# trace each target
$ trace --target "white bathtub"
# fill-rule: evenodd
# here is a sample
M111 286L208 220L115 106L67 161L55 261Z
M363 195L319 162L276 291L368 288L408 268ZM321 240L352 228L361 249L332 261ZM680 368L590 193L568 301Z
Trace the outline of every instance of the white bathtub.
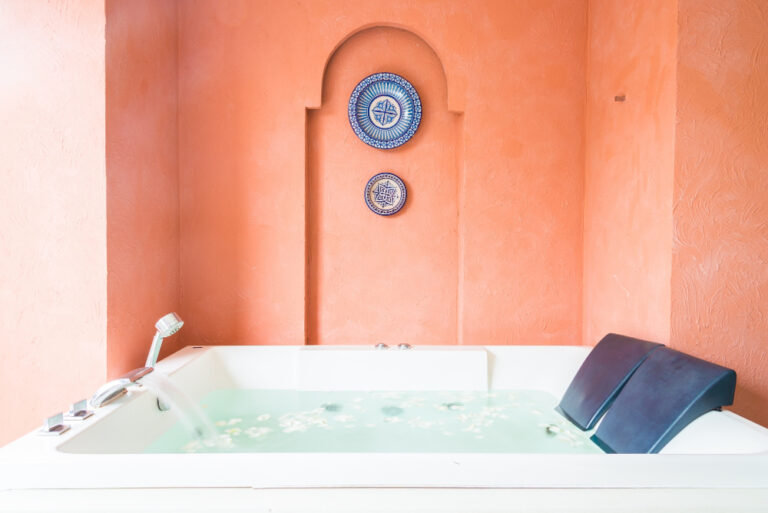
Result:
M675 511L700 505L708 511L768 511L768 430L730 412L710 412L699 418L656 455L412 453L282 453L142 454L144 447L178 420L172 412L159 412L152 392L139 389L97 411L92 418L72 425L72 430L58 437L42 437L32 433L0 449L0 510L51 509L59 511L90 509L104 511L117 506L133 511L162 504L201 509L210 501L217 511L238 510L241 504L279 511L349 510L492 511L538 510L639 511L652 506L658 511ZM195 400L216 388L327 390L474 390L539 389L560 397L589 351L583 347L492 346L482 347L417 347L408 351L379 351L366 347L243 346L186 348L159 363L156 372L165 373Z

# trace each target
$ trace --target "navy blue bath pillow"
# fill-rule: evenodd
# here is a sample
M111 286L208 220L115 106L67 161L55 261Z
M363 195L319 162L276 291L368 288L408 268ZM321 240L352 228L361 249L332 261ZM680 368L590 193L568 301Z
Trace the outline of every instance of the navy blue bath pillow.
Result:
M574 377L556 410L581 429L586 430L592 429L610 406L630 377L651 352L663 345L612 333L605 336L592 350Z
M630 379L616 399L591 439L607 453L657 453L678 433L691 422L708 411L732 404L736 381L735 371L662 346L653 351Z

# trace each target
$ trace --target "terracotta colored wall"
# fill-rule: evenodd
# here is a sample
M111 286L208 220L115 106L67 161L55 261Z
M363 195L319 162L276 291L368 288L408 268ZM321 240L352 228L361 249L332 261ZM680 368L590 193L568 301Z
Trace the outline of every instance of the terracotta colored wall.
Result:
M608 332L617 332L665 343L669 342L670 322L672 223L672 194L674 167L675 91L677 23L676 2L667 0L636 0L630 1L592 0L589 5L589 34L586 129L584 259L584 315L583 340L585 344L594 344ZM625 95L625 102L614 101L618 95Z
M459 226L462 249L460 264L460 341L472 344L579 344L581 336L584 127L586 39L586 1L525 2L471 3L479 12L469 15L466 2L456 4L454 23L460 23L464 40L458 40L454 50L465 56L464 67L468 81L464 125L465 141ZM455 37L449 25L446 37Z
M325 73L323 107L310 112L307 135L309 267L309 339L312 343L395 344L406 341L430 344L456 343L457 331L458 240L457 235L458 166L456 152L461 135L460 117L447 111L445 77L439 59L424 41L410 32L393 28L378 27L360 32L345 42L335 53ZM347 112L350 91L362 78L379 71L390 71L410 79L422 99L423 121L413 139L395 150L379 150L363 143L351 133ZM389 218L371 213L360 197L369 177L385 170L399 175L411 192L403 211Z
M114 376L144 364L154 330L154 321L179 307L179 209L177 143L177 57L176 4L175 0L106 0L106 53L107 262L109 271L108 293L107 350L108 375ZM182 332L164 342L162 356L181 347Z
M672 343L674 347L734 368L739 375L734 411L768 425L768 357L766 342L768 324L768 100L768 54L765 50L768 39L768 3L757 1L679 0L678 101L674 196L674 244L672 278Z
M0 132L0 293L0 401L3 410L0 426L0 446L41 424L44 417L66 409L71 402L89 396L105 378L106 252L104 124L104 8L100 2L29 2L22 0L0 2Z
M361 201L363 178L382 166L403 167L412 153L425 176L446 177L446 207L432 214L444 236L406 254L419 261L383 260L385 273L398 273L404 264L418 286L401 290L399 298L413 309L421 286L444 295L428 308L440 317L417 318L399 306L387 321L411 325L399 335L414 337L433 332L450 341L484 344L513 343L579 343L581 332L581 298L586 2L535 1L503 2L426 1L358 2L349 1L283 2L184 2L179 4L179 125L181 314L190 320L184 334L185 343L304 344L312 299L306 296L307 250L319 243L327 262L350 262L343 247L306 239L307 217L307 172L332 173L345 187L341 204L360 211L335 227L348 237L364 229L353 216L370 216ZM434 64L421 75L409 65L410 53L397 60L415 82L424 86L433 117L407 148L388 156L374 152L365 167L354 167L366 149L340 119L346 96L372 65L358 56L356 72L328 67L329 89L325 102L320 99L327 60L347 37L371 25L407 28L433 50L445 71L446 106L425 78L434 75ZM414 203L397 219L382 220L390 231L400 226L414 235L425 228L438 199L422 181L406 169ZM370 320L364 284L336 293L342 307L359 306L331 323L352 327L329 340L344 342ZM320 290L341 271L320 267ZM346 162L338 148L323 154L336 144L350 149L352 161ZM329 164L342 164L355 175L344 181L343 169L332 170ZM374 56L375 63L396 65L392 56ZM357 261L353 275L359 277L368 263ZM444 141L445 155L439 139L452 131L456 140ZM429 152L435 157L432 167L426 166ZM373 243L376 233L364 234Z

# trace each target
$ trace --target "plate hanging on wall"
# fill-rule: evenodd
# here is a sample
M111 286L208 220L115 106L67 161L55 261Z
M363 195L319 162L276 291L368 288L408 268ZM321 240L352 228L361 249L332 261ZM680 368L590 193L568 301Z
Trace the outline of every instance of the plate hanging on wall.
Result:
M351 127L357 136L368 145L381 149L392 149L400 146L412 138L420 124L422 113L421 101L414 87L401 76L391 73L376 73L365 78L357 85L351 95L348 106L348 114Z
M365 202L369 209L375 213L384 216L393 215L402 209L405 203L407 194L405 185L401 179L396 175L391 173L384 172L375 175L367 182L364 193Z

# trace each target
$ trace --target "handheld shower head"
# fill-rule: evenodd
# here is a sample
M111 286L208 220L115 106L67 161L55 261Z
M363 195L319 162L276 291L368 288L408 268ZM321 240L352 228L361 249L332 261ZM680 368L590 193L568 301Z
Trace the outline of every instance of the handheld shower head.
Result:
M155 326L157 330L163 337L167 337L173 335L183 326L183 322L176 313L168 313L156 322Z
M184 323L176 313L168 313L156 322L155 326L157 331L153 339L152 344L146 362L145 366L152 368L155 366L161 347L163 339L174 334L180 330Z

